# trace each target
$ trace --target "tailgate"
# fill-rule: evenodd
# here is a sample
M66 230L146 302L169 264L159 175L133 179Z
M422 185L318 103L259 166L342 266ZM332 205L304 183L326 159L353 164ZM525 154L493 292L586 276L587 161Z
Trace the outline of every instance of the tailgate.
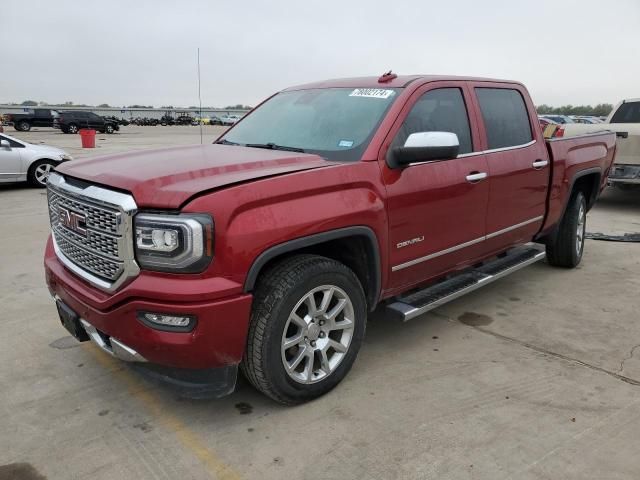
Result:
M590 125L582 124L566 124L564 130L564 137L572 137L589 133L601 132L606 130L615 132L618 134L616 143L617 147L616 158L615 163L623 165L640 165L640 124L636 123L614 123L612 124L594 124Z

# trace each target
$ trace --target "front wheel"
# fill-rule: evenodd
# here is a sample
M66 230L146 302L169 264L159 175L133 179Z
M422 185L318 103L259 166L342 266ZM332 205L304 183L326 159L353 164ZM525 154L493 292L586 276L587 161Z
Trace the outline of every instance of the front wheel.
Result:
M587 209L585 195L580 191L573 193L561 222L556 236L553 242L547 244L546 248L547 260L552 265L567 268L574 268L580 263L584 249L584 243L586 228L586 215Z
M75 124L70 124L67 128L68 133L74 134L78 133L78 126Z
M56 163L50 160L41 160L36 162L30 167L27 180L33 186L38 188L42 188L46 187L46 184L50 174L55 169Z
M108 124L107 126L106 124L105 130L107 134L113 134L115 130L114 129L113 125Z
M365 295L357 277L347 266L328 258L312 255L296 255L280 262L262 275L255 292L245 355L241 367L244 374L257 389L280 403L291 405L301 403L323 395L332 389L347 375L355 360L364 336L367 312Z
M19 121L15 126L16 130L25 132L30 131L31 127L31 124L27 121Z

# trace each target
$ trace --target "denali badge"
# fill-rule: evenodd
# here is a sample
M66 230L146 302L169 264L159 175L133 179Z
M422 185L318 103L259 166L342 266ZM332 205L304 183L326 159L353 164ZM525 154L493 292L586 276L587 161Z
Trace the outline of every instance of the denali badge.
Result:
M424 240L424 236L420 236L422 237L417 237L412 239L397 243L397 249L398 249L417 243L421 242Z
M86 216L69 210L59 206L59 223L63 226L72 231L85 236L87 235L86 224Z

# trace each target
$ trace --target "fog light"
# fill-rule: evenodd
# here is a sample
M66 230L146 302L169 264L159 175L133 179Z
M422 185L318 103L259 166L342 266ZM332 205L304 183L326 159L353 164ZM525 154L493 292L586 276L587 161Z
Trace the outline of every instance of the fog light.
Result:
M196 317L192 315L171 314L150 312L138 312L138 318L141 322L150 327L158 330L180 332L187 332L193 330L196 322Z

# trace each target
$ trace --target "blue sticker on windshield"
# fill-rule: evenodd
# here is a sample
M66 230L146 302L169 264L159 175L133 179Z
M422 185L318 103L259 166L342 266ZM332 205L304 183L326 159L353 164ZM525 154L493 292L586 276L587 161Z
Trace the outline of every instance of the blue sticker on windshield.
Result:
M339 147L352 147L354 142L353 141L345 140L340 140L338 144Z

